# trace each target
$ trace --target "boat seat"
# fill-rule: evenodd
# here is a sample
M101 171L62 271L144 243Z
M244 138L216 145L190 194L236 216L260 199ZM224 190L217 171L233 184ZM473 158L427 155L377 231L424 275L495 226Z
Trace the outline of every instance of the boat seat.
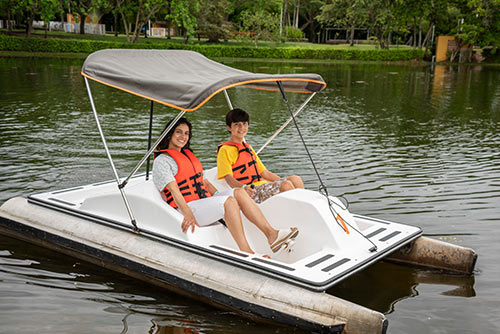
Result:
M231 188L224 179L218 179L217 176L217 166L212 168L204 171L204 178L208 180L219 192L220 192L232 189Z

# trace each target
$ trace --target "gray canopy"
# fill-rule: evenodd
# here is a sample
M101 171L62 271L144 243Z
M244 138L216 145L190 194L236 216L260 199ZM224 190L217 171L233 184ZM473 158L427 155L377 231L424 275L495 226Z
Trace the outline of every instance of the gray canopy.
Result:
M218 93L229 88L239 86L257 89L270 90L278 90L277 81L281 81L286 92L310 93L319 91L325 88L326 84L319 74L278 74L274 75L253 73L229 67L211 60L200 54L192 51L178 50L146 50L110 49L95 52L88 56L82 68L81 75L101 83L142 97L178 109L188 111L196 110Z

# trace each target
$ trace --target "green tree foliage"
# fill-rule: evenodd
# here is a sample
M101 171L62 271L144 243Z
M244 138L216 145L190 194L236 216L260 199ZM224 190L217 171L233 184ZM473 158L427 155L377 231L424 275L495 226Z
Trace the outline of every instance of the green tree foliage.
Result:
M84 31L86 17L87 17L89 13L92 8L93 2L92 0L69 0L70 5L70 9L71 11L74 16L79 18L80 24L80 34L85 34L85 29Z
M377 38L378 43L382 49L389 47L387 40L390 34L394 31L395 13L395 2L392 0L370 0L372 1L367 1L369 17L368 20L368 27Z
M171 21L177 26L178 30L183 32L184 39L184 43L187 43L189 38L194 35L197 25L196 18L199 11L199 2L196 0L170 0L170 13L166 14L166 19Z
M79 32L81 34L85 34L85 22L87 17L93 12L110 12L113 8L113 2L106 0L68 0L70 12L76 17L78 17L80 25Z
M305 32L308 28L309 36L309 41L315 44L318 29L319 25L317 23L316 17L321 14L321 8L326 4L326 0L302 0L301 6L301 10L302 20L303 24L299 28Z
M62 9L58 0L19 0L14 7L14 11L21 13L24 17L26 21L26 37L30 38L33 27L33 22L36 17L40 17L43 21L47 23L57 15Z
M457 43L456 53L465 45L491 46L494 50L500 46L500 0L360 0L328 0L321 8L321 13L315 17L323 27L336 27L351 30L355 27L364 27L369 29L371 35L375 36L381 48L386 48L391 41L391 34L395 33L409 41L413 47L421 49L429 47L433 31L439 34L455 35Z
M268 40L272 38L274 34L278 31L280 22L279 17L275 14L270 13L262 9L259 9L255 11L246 10L241 14L242 28L242 32L246 34L251 38L256 46L259 40Z
M491 46L497 49L500 45L500 0L469 0L465 1L457 1L459 12L457 16L459 23L454 31L457 39L461 42L456 44L462 44L466 43L481 46Z
M7 27L9 32L12 31L13 26L12 26L11 22L13 19L15 12L15 7L19 1L15 0L0 0L0 16L2 16L6 17L7 21Z
M332 0L321 7L321 14L316 17L320 24L327 26L340 27L345 28L350 31L350 45L352 46L354 42L354 30L357 28L366 27L369 17L369 12L367 9L368 0Z
M122 18L125 29L127 41L135 43L138 41L141 30L148 20L166 4L164 0L115 0L115 4Z
M217 1L209 0L200 0L199 10L197 18L197 22L199 29L198 33L208 37L208 42L213 43L217 42L221 39L227 39L233 30L233 25L229 20L229 16L232 12L234 8L232 3L228 0L221 0Z

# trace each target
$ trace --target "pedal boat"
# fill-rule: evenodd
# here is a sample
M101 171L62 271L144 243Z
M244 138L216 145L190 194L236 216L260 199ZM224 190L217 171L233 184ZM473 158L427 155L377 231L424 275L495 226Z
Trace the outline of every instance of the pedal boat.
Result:
M301 111L314 95L327 86L318 74L256 74L232 68L208 59L196 52L175 50L102 50L88 56L82 70L96 122L114 175L114 180L9 199L0 207L0 232L4 234L61 252L235 312L250 318L289 325L316 332L333 333L385 333L389 322L383 314L327 294L324 291L357 272L384 258L467 275L472 274L477 255L472 250L423 237L421 228L350 213L343 200L320 191L299 189L279 194L260 204L260 208L275 228L295 226L301 231L295 241L275 254L271 253L263 235L243 216L245 231L250 244L258 254L272 254L270 259L240 251L225 226L219 222L187 234L181 231L182 214L165 203L154 185L149 170L149 159L153 150L166 133L168 129L151 145L153 104L158 103L180 110L176 118L198 109L218 93L224 93L231 110L232 106L227 90L247 88L281 92L286 103L286 92L309 94L304 103L292 114L290 118L268 141L261 150ZM89 79L151 100L150 131L148 150L128 177L119 177L104 137L91 93ZM204 175L221 191L229 188L223 180L216 180L216 166ZM147 161L147 173L135 174Z

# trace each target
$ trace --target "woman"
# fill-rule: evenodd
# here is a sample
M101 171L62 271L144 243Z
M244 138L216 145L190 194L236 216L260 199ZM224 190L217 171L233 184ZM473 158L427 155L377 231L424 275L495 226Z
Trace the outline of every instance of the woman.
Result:
M240 209L246 217L264 233L273 252L277 252L285 242L296 237L298 233L297 228L277 230L271 226L255 203L243 189L233 189L219 194L215 187L207 180L203 179L203 167L190 148L190 141L192 134L192 126L186 118L181 118L158 145L153 166L153 178L155 185L169 205L181 211L184 216L181 226L182 231L186 233L191 227L193 233L196 226L208 226L223 217L231 234L240 250L253 254L254 253L247 241L242 224Z

